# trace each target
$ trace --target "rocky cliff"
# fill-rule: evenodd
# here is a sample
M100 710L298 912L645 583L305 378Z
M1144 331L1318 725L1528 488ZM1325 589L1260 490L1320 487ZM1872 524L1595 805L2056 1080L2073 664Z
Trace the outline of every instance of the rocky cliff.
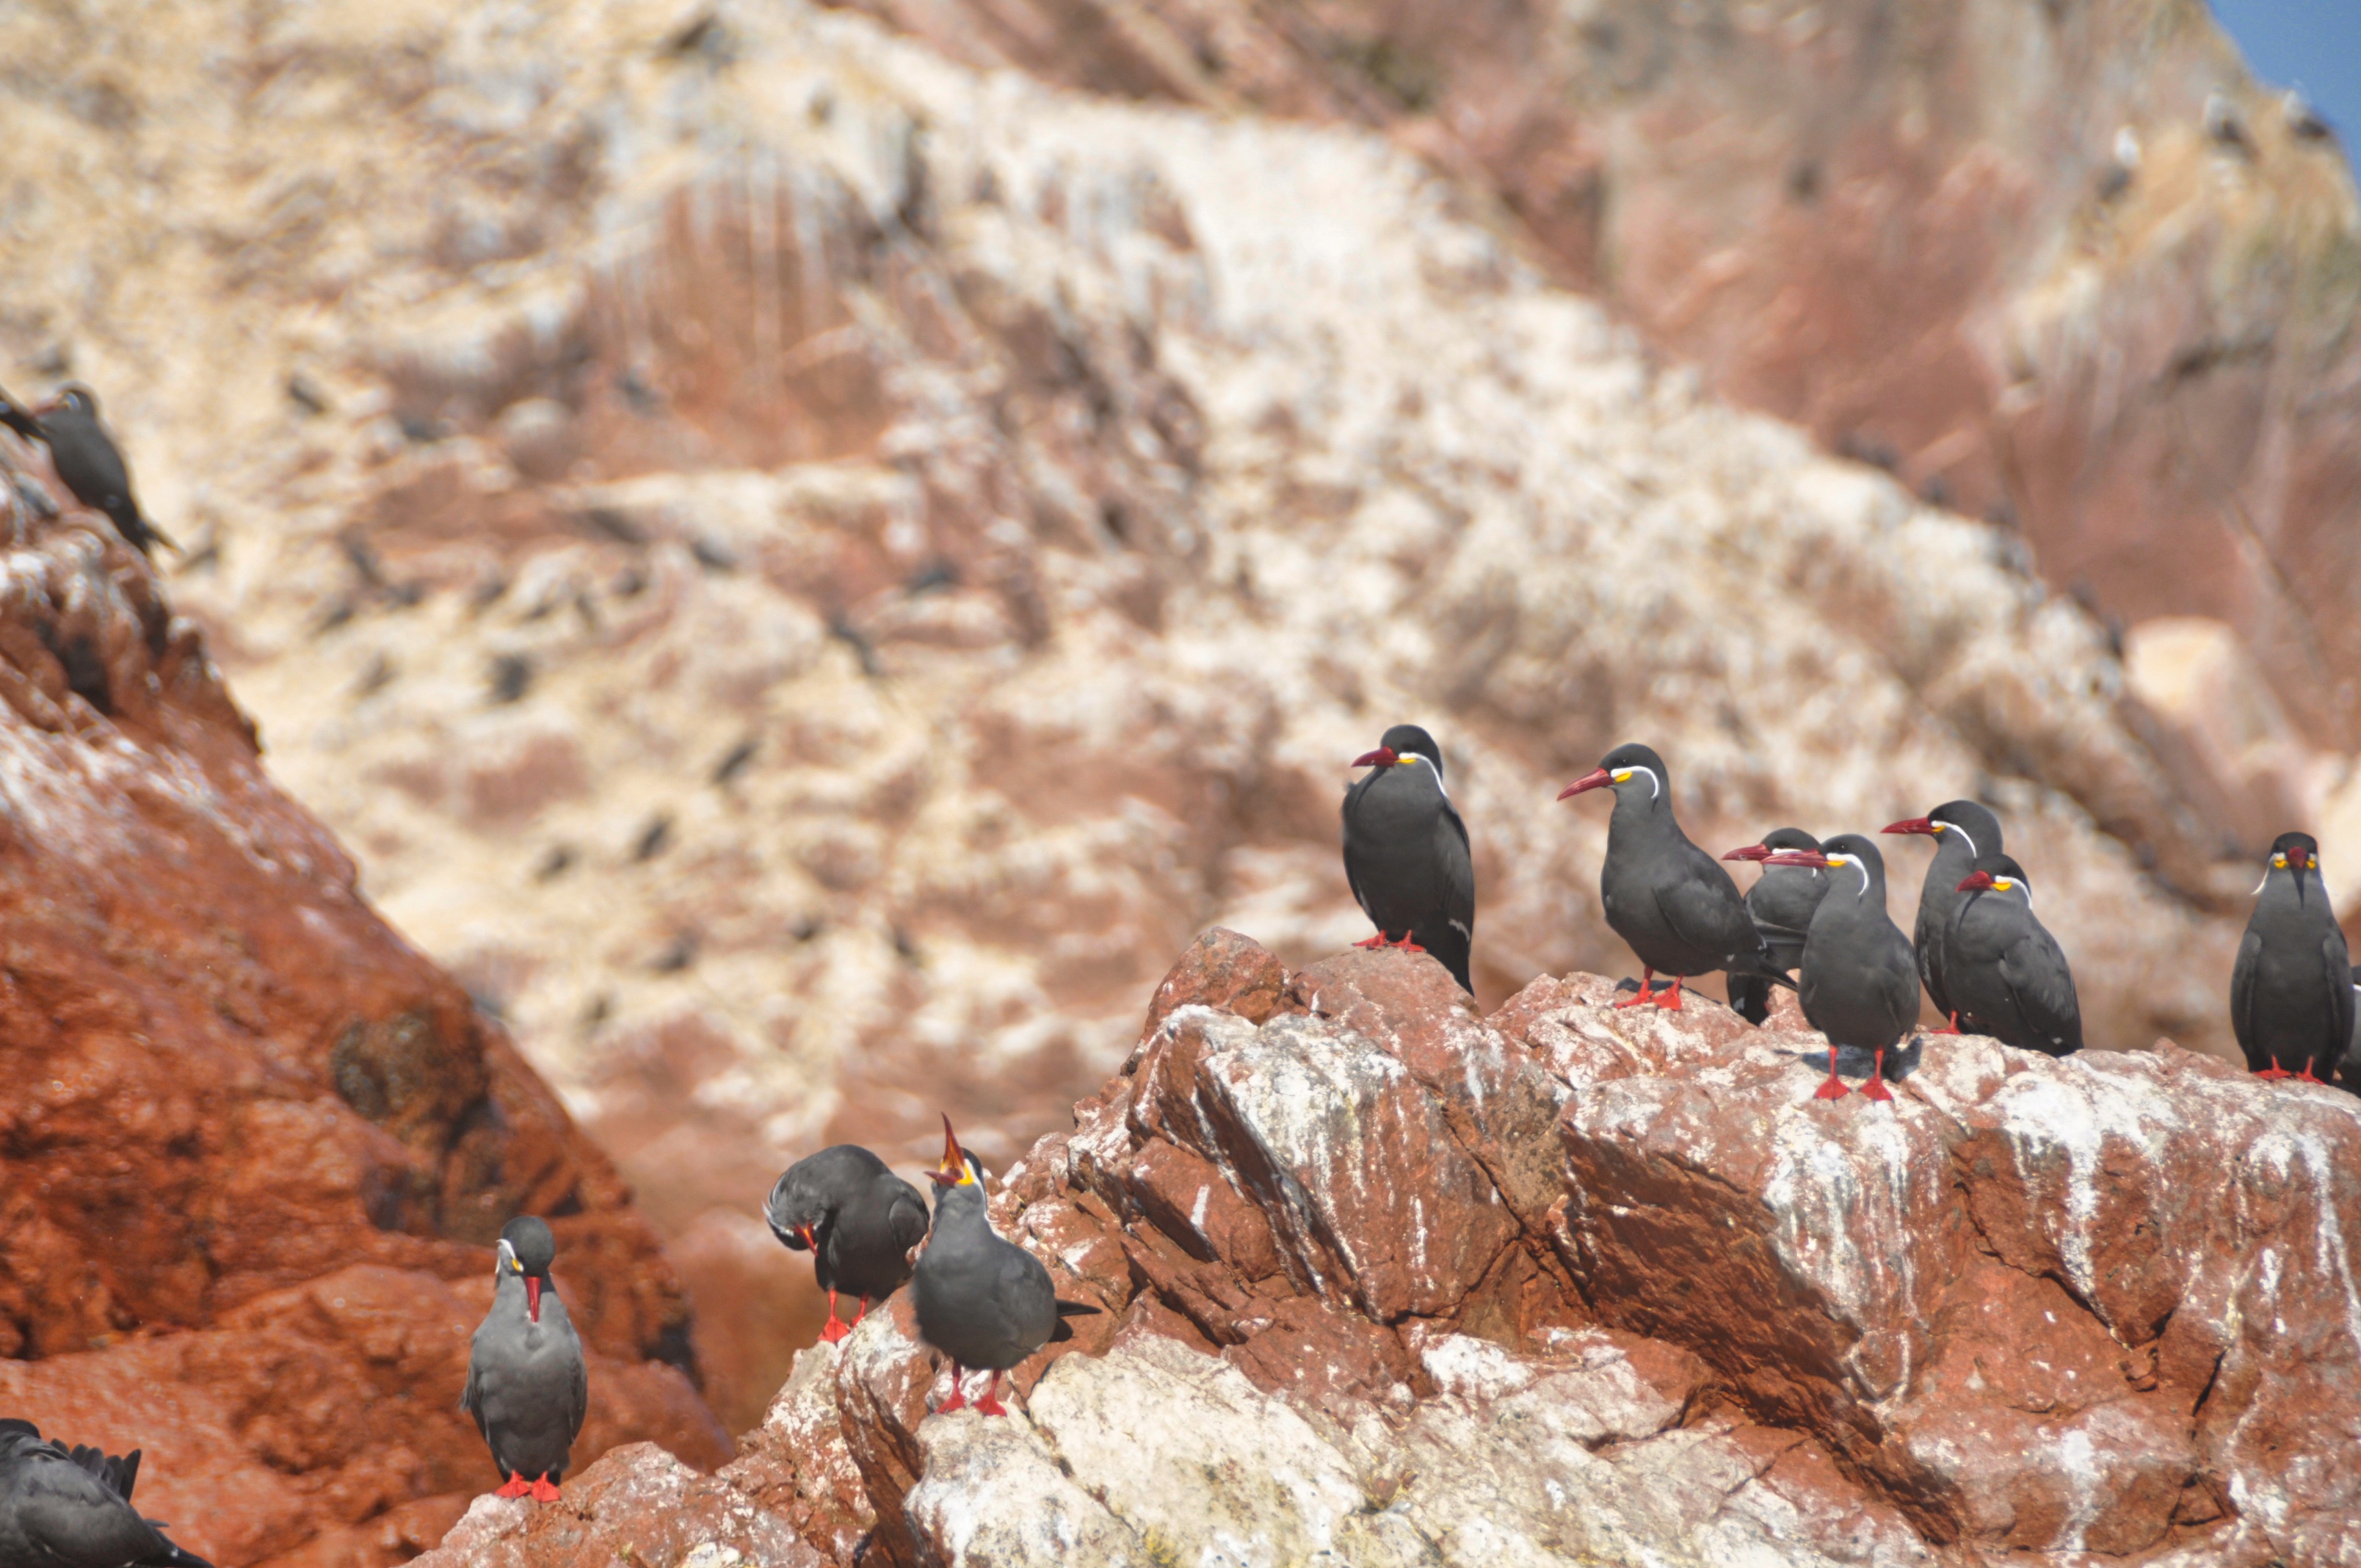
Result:
M1264 949L1214 930L1167 978L1125 1069L1005 1174L995 1218L1048 1265L1062 1294L1108 1310L1017 1373L1027 1409L1006 1420L926 1415L950 1387L899 1295L840 1346L809 1349L736 1463L700 1479L653 1446L616 1451L582 1477L566 1508L480 1502L427 1563L440 1568L530 1563L1009 1563L1330 1561L1371 1563L2245 1564L2348 1562L2361 1546L2361 1310L2346 1240L2361 1219L2361 1103L2332 1088L2276 1089L2179 1047L2052 1060L1976 1037L1927 1039L1905 1054L1892 1104L1811 1099L1822 1043L1785 1010L1761 1032L1701 1001L1677 1014L1613 1011L1606 981L1543 978L1482 1017L1430 959L1360 952L1290 974Z
M1616 740L1652 740L1701 842L1749 843L1773 823L1872 828L1966 792L1994 799L2073 956L2095 1042L2223 1048L2222 997L2246 866L2222 862L2219 823L2150 724L2100 620L2042 582L2022 532L1938 510L1876 467L1820 455L1798 431L1734 411L1565 280L1471 186L1371 130L1079 93L968 68L860 17L794 5L683 8L649 0L255 7L239 27L195 1L0 16L17 180L0 247L13 287L0 336L29 387L71 370L98 384L161 519L193 544L172 586L261 719L276 771L360 856L372 898L469 989L618 1159L709 1305L703 1352L729 1410L749 1423L785 1372L803 1278L751 1209L785 1161L836 1136L918 1154L941 1102L1005 1164L1128 1049L1137 997L1193 929L1224 921L1301 964L1363 934L1336 864L1334 811L1350 760L1400 718L1437 730L1477 842L1478 994L1494 1004L1540 973L1620 964L1594 896L1605 815L1551 798Z
M430 1545L497 1472L456 1406L472 1329L489 1301L489 1243L515 1212L550 1214L562 1244L560 1279L593 1351L600 1409L587 1446L652 1440L703 1464L727 1457L729 1442L693 1388L683 1292L609 1161L588 1144L500 1029L479 1016L459 986L391 931L357 894L353 864L327 832L274 786L192 621L175 612L155 575L94 512L45 515L26 501L27 453L11 442L0 465L0 1409L74 1441L147 1451L138 1497L190 1549L229 1568L269 1561L369 1568Z

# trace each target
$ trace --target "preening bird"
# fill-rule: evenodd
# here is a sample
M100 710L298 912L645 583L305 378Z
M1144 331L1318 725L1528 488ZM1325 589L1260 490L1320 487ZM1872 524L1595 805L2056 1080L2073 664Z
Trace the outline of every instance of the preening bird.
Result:
M2032 912L2030 882L2013 858L1995 853L1979 857L1971 874L1957 884L1960 899L1949 934L1946 981L1963 1026L2017 1047L2061 1057L2081 1048L2082 1035L2075 984L2062 948Z
M1798 998L1806 1020L1830 1039L1829 1074L1816 1091L1816 1098L1839 1099L1850 1091L1837 1072L1838 1047L1867 1048L1876 1053L1872 1073L1861 1091L1873 1102L1892 1099L1883 1083L1883 1064L1884 1054L1911 1032L1917 1016L1918 982L1910 943L1887 916L1885 875L1880 852L1867 837L1848 832L1827 839L1819 852L1796 850L1775 853L1765 865L1814 866L1829 872L1829 884L1813 916L1802 959Z
M2290 831L2276 839L2234 968L2231 989L2231 1023L2251 1069L2266 1080L2332 1081L2355 1030L2356 979L2345 941L2321 875L2317 842L2308 834Z
M1646 746L1629 742L1611 751L1598 769L1564 789L1560 800L1598 788L1611 789L1615 798L1599 884L1608 925L1631 946L1643 970L1639 995L1613 1005L1620 1008L1651 1003L1669 1011L1681 1008L1681 981L1687 977L1720 970L1792 987L1795 983L1781 970L1727 871L1686 837L1672 810L1668 772L1660 756ZM1666 992L1652 990L1657 971L1674 977Z
M1791 975L1799 964L1811 917L1828 884L1827 872L1814 866L1767 866L1744 897L1747 912L1771 951L1773 963ZM1773 828L1758 844L1730 851L1721 860L1763 862L1780 850L1819 851L1819 840L1797 828ZM1772 982L1752 975L1731 974L1725 980L1732 1008L1758 1026L1768 1017Z
M496 1248L496 1292L493 1306L473 1337L468 1372L459 1407L476 1420L504 1478L499 1496L555 1502L588 1409L588 1374L582 1346L550 1277L555 1241L544 1221L520 1215L505 1226Z
M837 1310L840 1290L859 1298L858 1324L871 1300L890 1295L911 1277L910 1251L925 1239L929 1223L926 1202L917 1189L895 1175L871 1150L850 1144L830 1146L795 1163L776 1181L764 1206L768 1223L780 1241L792 1250L812 1252L816 1281L829 1295L829 1312L820 1337L832 1343L851 1334Z
M1378 749L1359 756L1352 765L1372 769L1346 791L1342 807L1344 860L1349 886L1378 933L1356 946L1393 946L1430 953L1443 962L1464 990L1469 990L1475 884L1467 829L1444 788L1442 752L1430 734L1416 725L1398 725L1387 729Z
M14 1418L0 1420L0 1568L212 1568L204 1560L175 1545L163 1533L168 1525L144 1518L130 1506L141 1459L139 1450L117 1458L88 1445L72 1447L43 1439L34 1422Z
M1939 806L1924 817L1895 822L1882 829L1884 834L1927 835L1938 840L1937 853L1926 874L1912 937L1918 973L1930 1000L1949 1022L1937 1034L1958 1034L1958 1009L1946 978L1950 930L1962 895L1958 889L1982 856L2003 852L2000 820L1989 809L1971 800L1954 800Z
M180 547L145 516L137 501L126 464L121 451L101 421L95 395L82 386L70 385L47 407L27 412L0 392L0 420L22 435L45 443L59 479L82 505L106 514L126 542L147 556L159 541L177 552Z
M1053 1340L1071 1338L1068 1316L1098 1313L1099 1308L1057 1299L1049 1275L1038 1257L997 1235L989 1222L980 1165L960 1146L945 1116L946 1145L941 1168L928 1173L938 1190L931 1231L911 1284L920 1335L952 1361L952 1392L936 1414L965 1408L961 1381L965 1369L990 1369L991 1382L974 1407L984 1417L1007 1414L996 1397L1000 1376Z

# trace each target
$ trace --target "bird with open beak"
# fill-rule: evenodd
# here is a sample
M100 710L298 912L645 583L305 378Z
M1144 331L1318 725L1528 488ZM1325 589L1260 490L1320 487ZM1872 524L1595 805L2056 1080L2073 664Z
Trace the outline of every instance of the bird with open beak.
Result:
M947 1115L942 1165L928 1174L937 1190L932 1228L913 1276L912 1289L920 1336L951 1360L952 1389L936 1415L967 1407L961 1382L967 1369L990 1369L991 1380L973 1408L985 1417L1007 1414L996 1397L1001 1376L1053 1340L1071 1337L1067 1316L1099 1312L1099 1308L1058 1299L1049 1272L1038 1257L999 1236L989 1222L980 1163L960 1146Z
M2353 1036L2356 1001L2349 951L2322 876L2316 840L2307 834L2290 831L2276 839L2234 967L2230 996L2234 1031L2252 1070L2268 1081L2331 1082Z
M1378 749L1360 755L1352 765L1373 770L1349 787L1342 803L1343 853L1348 885L1378 932L1356 945L1429 952L1445 966L1463 990L1469 990L1475 883L1467 828L1445 790L1441 750L1428 731L1415 725L1396 725L1386 731Z
M505 1226L496 1248L496 1288L493 1306L474 1335L460 1409L475 1419L504 1480L499 1496L554 1502L588 1411L588 1368L578 1337L551 1280L555 1242L547 1223L533 1216L519 1216Z
M1600 876L1601 900L1609 925L1631 948L1643 968L1638 996L1614 1004L1620 1008L1651 1003L1666 1010L1680 1010L1683 979L1714 970L1747 974L1792 989L1795 983L1776 964L1728 872L1686 837L1672 810L1668 772L1662 759L1644 744L1627 743L1612 750L1595 771L1569 785L1557 796L1561 801L1597 789L1609 789L1615 796ZM1667 992L1654 992L1652 981L1658 971L1673 977Z

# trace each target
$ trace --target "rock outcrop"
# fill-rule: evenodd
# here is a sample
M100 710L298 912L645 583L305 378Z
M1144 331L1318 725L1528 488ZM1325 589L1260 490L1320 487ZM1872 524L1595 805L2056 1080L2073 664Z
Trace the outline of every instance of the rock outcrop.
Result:
M500 10L325 0L225 34L210 3L91 12L116 42L104 59L30 15L0 39L54 97L10 101L21 166L53 170L43 222L0 228L0 259L19 280L0 348L97 382L159 517L193 545L173 582L261 718L280 774L362 856L372 897L495 1014L634 1183L724 1321L741 1299L770 1303L703 1350L728 1409L751 1422L785 1372L805 1274L764 1235L751 1201L790 1157L839 1136L917 1156L939 1102L1005 1164L1129 1048L1138 993L1199 926L1235 925L1301 964L1363 935L1335 861L1335 806L1350 762L1397 718L1435 729L1477 842L1478 993L1494 1004L1539 974L1620 962L1594 897L1604 814L1550 802L1611 742L1638 735L1674 759L1685 820L1702 841L1750 842L1773 823L1872 827L1966 792L1992 795L2073 956L2094 1041L2225 1046L2222 1000L2246 874L2156 759L2101 624L2035 578L2018 536L1924 507L1893 479L1704 398L1416 160L1371 134L1096 99L962 69L861 18L793 4L679 13L653 0L549 0Z
M686 1301L627 1189L497 1026L480 1018L459 986L390 929L357 894L353 864L327 832L274 786L192 621L174 612L151 569L93 512L41 517L24 499L22 472L0 462L0 1409L78 1442L146 1450L138 1498L189 1549L230 1568L269 1560L363 1566L399 1561L435 1541L496 1471L456 1405L471 1331L489 1301L490 1240L517 1211L550 1214L563 1245L559 1279L594 1351L598 1409L586 1449L651 1438L710 1465L730 1445L690 1383Z
M950 1386L897 1295L840 1346L810 1349L734 1464L698 1483L651 1448L617 1451L585 1476L577 1513L482 1502L428 1564L661 1561L924 1564L1333 1561L1358 1563L2246 1564L2349 1562L2361 1545L2361 1305L2346 1240L2361 1222L2361 1102L2333 1088L2278 1089L2178 1047L2052 1060L1976 1037L1926 1039L1905 1054L1891 1105L1810 1098L1826 1047L1785 1005L1762 1031L1699 998L1677 1014L1611 1009L1617 990L1596 977L1544 978L1482 1017L1431 959L1359 952L1282 977L1268 953L1214 930L1173 971L1126 1069L1007 1173L994 1212L1071 1296L1108 1309L1016 1372L1022 1415L928 1417ZM671 1498L659 1512L606 1499Z

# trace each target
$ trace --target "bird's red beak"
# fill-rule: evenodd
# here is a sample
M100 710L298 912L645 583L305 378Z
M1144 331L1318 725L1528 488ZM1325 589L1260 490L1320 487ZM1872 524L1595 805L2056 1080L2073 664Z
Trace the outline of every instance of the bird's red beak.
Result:
M941 1167L926 1174L939 1187L958 1186L966 1173L965 1154L957 1142L948 1114L942 1116L945 1134L945 1147Z
M1955 892L1984 891L1993 888L1994 881L1988 872L1977 871L1958 883Z
M2285 852L2290 868L2301 871L2309 868L2312 863L2309 852L2299 847L2292 847Z
M529 1319L537 1325L543 1282L539 1276L526 1275L524 1281L528 1295Z
M1927 817L1897 821L1881 829L1883 834L1912 834L1935 836L1938 833L1936 825Z
M1399 756L1392 749L1382 747L1357 757L1352 765L1356 768L1368 766L1390 766L1399 762Z
M1822 854L1812 851L1795 850L1779 851L1766 855L1762 861L1765 866L1781 866L1802 867L1826 870L1832 864Z
M1567 786L1556 798L1563 800L1584 792L1610 784L1613 779L1609 769L1602 766Z
M813 1227L807 1224L795 1228L807 1249L816 1252L817 1248Z
M1767 861L1774 852L1763 845L1759 844L1734 850L1720 857L1724 861Z

